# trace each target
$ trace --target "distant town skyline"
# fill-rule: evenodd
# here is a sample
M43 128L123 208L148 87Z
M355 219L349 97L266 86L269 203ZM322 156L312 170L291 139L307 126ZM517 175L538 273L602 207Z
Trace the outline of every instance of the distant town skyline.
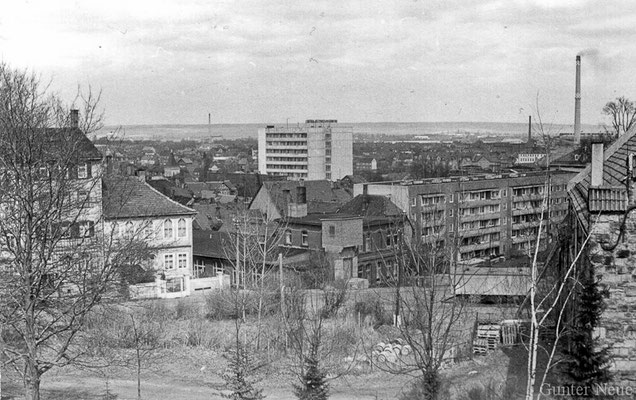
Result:
M16 1L4 6L0 18L0 58L12 67L34 71L66 99L72 100L78 84L101 91L106 125L159 124L206 124L210 112L213 123L257 123L269 121L303 121L307 118L332 118L348 122L430 122L434 121L525 122L529 115L537 116L537 102L544 122L567 124L573 123L575 55L582 54L582 123L594 125L607 120L600 111L605 103L621 95L636 100L636 80L631 67L636 61L636 4L627 0L604 3L585 0L484 1L478 0L372 2L319 0L310 3L286 1L123 1Z

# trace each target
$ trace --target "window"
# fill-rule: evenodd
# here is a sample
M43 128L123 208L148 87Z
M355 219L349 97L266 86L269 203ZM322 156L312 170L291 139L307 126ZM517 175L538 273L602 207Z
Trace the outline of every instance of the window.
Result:
M183 278L174 278L166 281L166 291L169 293L173 293L182 292L183 290Z
M133 235L133 223L130 221L129 221L125 224L125 228L124 233L123 235L125 239L131 239Z
M83 205L84 204L89 202L89 194L87 191L81 190L77 192L78 202Z
M290 245L292 244L292 235L291 230L286 230L285 233L285 244Z
M187 236L186 223L185 219L181 218L183 219L179 219L178 224L178 237L180 238L184 238Z
M308 232L304 230L301 233L301 242L302 246L308 246Z
M154 232L153 225L152 221L149 221L145 223L144 232L144 239L152 239L154 235Z
M372 250L372 242L371 237L369 233L366 233L364 239L364 250L367 251L367 252Z
M173 254L165 254L164 257L164 269L169 270L173 269L174 267L174 258Z
M84 221L79 223L79 236L82 237L90 237L94 236L94 222L92 221Z
M449 209L448 213L449 217L453 217L453 209Z
M84 179L88 177L88 165L86 163L78 165L77 170L77 177L80 179Z
M178 256L178 268L181 269L187 268L187 253L179 253Z
M168 219L164 221L163 225L164 235L164 239L172 239L173 235L173 224L172 220Z
M331 237L335 237L335 226L331 225L329 227L329 236Z

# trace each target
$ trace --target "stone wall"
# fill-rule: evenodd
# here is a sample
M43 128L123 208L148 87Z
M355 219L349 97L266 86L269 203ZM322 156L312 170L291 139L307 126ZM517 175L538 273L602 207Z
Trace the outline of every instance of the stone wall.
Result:
M612 370L615 374L616 381L636 386L636 212L632 212L627 219L624 237L619 240L620 226L624 215L603 215L592 226L589 248L590 259L596 275L601 277L601 285L608 290L609 296L606 300L607 307L602 317L600 324L595 333L600 339L601 345L610 345L613 358ZM606 247L614 245L618 240L618 245L611 251L603 250L602 245Z

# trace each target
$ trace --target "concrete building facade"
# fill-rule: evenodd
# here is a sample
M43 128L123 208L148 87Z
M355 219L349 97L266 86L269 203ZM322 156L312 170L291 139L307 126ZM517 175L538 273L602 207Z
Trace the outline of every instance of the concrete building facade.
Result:
M339 125L336 120L306 120L305 124L293 126L279 126L269 125L258 130L258 162L260 174L283 176L293 180L305 179L310 180L321 180L325 179L335 181L353 173L353 136L351 127Z
M456 261L473 262L501 256L526 255L531 252L539 231L543 198L547 200L541 236L541 248L545 250L547 233L552 233L567 214L568 207L566 187L568 182L575 174L570 172L553 171L548 174L544 172L536 173L488 175L400 182L383 182L354 185L354 196L365 192L371 195L385 195L407 214L413 227L413 242L417 244L428 243L441 247L451 247L456 249Z

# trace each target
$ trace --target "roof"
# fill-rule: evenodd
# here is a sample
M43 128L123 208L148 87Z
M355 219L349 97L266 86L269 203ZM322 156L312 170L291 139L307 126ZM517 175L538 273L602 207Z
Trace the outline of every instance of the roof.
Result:
M605 149L603 159L603 181L602 185L605 187L617 187L625 185L624 180L627 174L628 157L631 152L636 152L636 126L618 138L615 142ZM586 231L588 230L590 213L588 206L589 189L591 184L591 163L568 183L568 193L574 209L581 224Z
M287 199L284 193L285 190L289 191L293 197L296 195L295 191L297 187L303 186L306 187L307 213L326 212L334 212L342 205L351 199L351 195L343 188L333 186L331 182L326 180L313 180L311 181L273 181L263 182L262 188L264 188L268 191L273 202L281 215L285 215L287 210Z
M403 213L388 197L379 195L366 195L362 194L357 196L338 209L338 213L350 214L353 215L367 217L383 217L402 216Z
M58 153L71 152L81 159L101 160L104 156L79 128L49 128L44 130L46 134L42 144L44 150L53 153Z
M365 183L367 182L367 178L366 180L363 176L357 175L347 175L341 180L347 180L351 182L352 184Z
M193 230L193 255L203 257L217 258L231 260L235 258L233 250L228 251L232 238L227 232L221 232L209 230Z
M104 214L107 219L132 218L192 215L196 214L196 211L180 204L165 196L145 182L143 182L133 177L125 177L117 176L110 179L104 179L103 198L103 204Z

